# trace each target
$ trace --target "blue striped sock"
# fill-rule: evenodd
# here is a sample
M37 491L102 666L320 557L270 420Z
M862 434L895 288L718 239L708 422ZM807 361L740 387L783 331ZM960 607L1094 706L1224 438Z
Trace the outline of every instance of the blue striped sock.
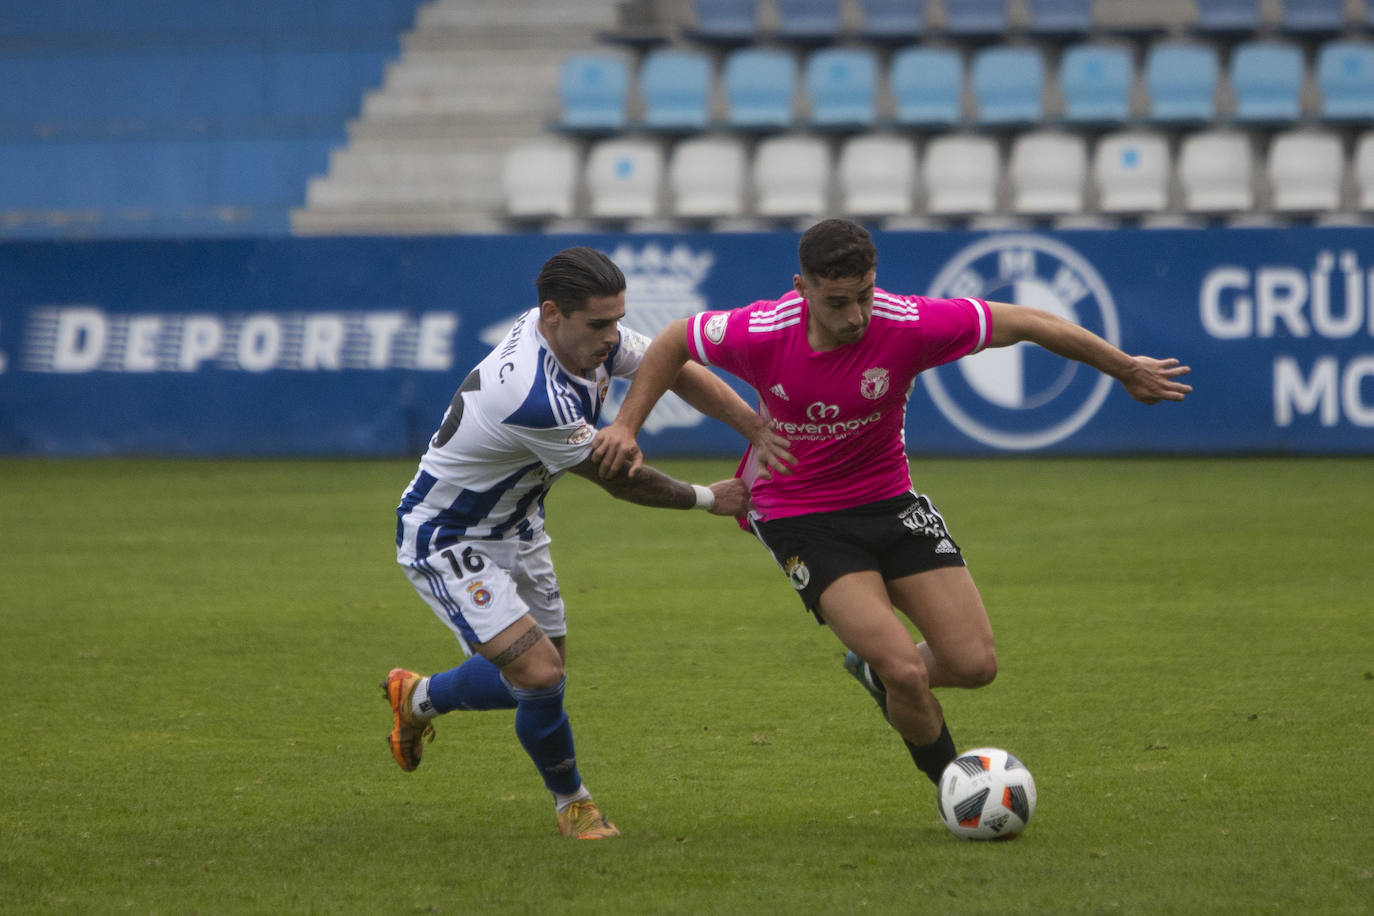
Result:
M517 702L496 666L480 655L474 655L457 668L434 675L430 678L429 698L437 714L456 710L516 709Z

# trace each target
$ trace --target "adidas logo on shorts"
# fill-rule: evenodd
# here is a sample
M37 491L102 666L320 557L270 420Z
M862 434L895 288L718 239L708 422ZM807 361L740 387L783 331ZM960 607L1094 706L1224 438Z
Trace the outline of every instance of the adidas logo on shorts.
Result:
M957 552L957 548L953 544L948 538L942 538L936 546L934 552L938 554L952 554Z

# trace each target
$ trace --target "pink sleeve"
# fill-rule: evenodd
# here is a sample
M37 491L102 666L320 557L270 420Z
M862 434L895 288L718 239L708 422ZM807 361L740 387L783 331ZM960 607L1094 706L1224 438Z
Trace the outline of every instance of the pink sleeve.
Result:
M687 340L689 354L692 359L708 366L718 367L741 377L741 369L744 360L743 343L747 334L748 320L744 308L731 311L708 311L699 313L688 319Z
M937 366L979 352L987 346L992 334L992 317L990 309L984 300L973 298L945 299L932 299L921 297L911 297L918 303L921 319L919 323L926 348L926 366Z

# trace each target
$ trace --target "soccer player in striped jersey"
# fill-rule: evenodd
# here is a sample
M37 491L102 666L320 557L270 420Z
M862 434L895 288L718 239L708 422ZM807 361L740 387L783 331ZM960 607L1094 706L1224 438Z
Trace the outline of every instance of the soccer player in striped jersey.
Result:
M738 473L752 486L750 525L819 622L828 625L848 650L846 666L872 694L918 766L934 783L957 752L932 687L982 687L994 678L997 668L992 629L983 602L941 513L911 482L904 437L905 408L917 373L983 350L1028 341L1115 377L1138 401L1182 400L1191 387L1176 379L1190 371L1175 360L1128 355L1092 332L1042 310L972 298L938 299L889 293L875 286L877 255L869 233L852 221L831 218L805 232L799 246L800 271L789 294L730 311L708 311L673 323L655 338L614 422L600 432L593 453L605 473L636 469L642 458L633 438L668 383L688 361L720 367L752 385L759 394L761 415L790 443L791 473L756 476L756 460L747 453ZM915 644L892 607L912 621L923 639Z
M569 248L548 259L536 280L539 304L519 317L502 342L470 372L455 394L397 509L397 558L417 592L452 631L469 658L456 668L425 677L401 667L391 670L381 686L393 709L393 728L388 739L394 759L407 772L419 766L424 738L433 739L432 718L451 710L515 708L515 733L555 798L557 829L565 836L592 839L618 836L619 830L602 815L579 776L570 722L563 708L566 620L544 523L544 503L551 486L567 470L594 481L618 498L653 507L706 510L731 517L747 510L747 487L734 477L707 487L681 482L646 466L635 475L603 477L590 457L595 429L612 376L634 376L649 339L619 323L625 313L625 277L606 255L588 248ZM734 427L776 462L787 456L779 438L729 386L701 366L688 366L670 381L673 389L695 408Z

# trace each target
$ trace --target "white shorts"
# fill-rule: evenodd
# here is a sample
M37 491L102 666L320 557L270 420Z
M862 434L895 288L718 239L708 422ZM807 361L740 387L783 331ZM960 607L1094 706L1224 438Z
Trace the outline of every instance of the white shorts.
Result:
M549 549L550 538L542 531L530 541L468 541L402 566L409 580L437 616L453 632L468 655L473 654L473 646L493 639L528 612L548 637L566 636L566 615Z

